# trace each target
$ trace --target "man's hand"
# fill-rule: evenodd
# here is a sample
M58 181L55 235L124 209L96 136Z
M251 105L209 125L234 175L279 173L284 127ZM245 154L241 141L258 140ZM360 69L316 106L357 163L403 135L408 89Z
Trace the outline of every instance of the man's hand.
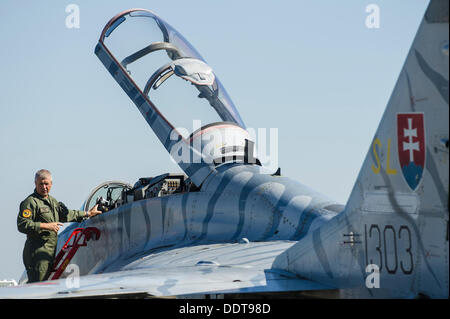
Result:
M57 233L58 233L60 227L63 226L63 223L58 222L54 222L52 223L41 223L40 226L41 229L53 231Z
M87 214L89 218L100 214L103 213L96 208L98 208L98 204L96 205L87 212Z

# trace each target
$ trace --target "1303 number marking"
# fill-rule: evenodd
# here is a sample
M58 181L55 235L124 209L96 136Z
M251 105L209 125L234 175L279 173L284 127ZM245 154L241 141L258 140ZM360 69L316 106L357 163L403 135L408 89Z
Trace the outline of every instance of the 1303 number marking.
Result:
M380 226L376 224L365 225L365 243L366 265L375 264L379 266L380 273L384 268L390 274L395 274L400 271L404 274L408 275L412 273L414 269L414 260L412 248L412 242L411 231L406 225L402 225L397 229L391 225Z

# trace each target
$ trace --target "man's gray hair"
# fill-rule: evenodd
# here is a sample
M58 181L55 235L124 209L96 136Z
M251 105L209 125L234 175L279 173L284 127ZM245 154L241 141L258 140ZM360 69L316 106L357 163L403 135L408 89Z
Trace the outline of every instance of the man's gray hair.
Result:
M39 179L50 178L50 180L52 176L50 171L45 169L40 169L42 170L37 171L35 175L35 181L37 181Z

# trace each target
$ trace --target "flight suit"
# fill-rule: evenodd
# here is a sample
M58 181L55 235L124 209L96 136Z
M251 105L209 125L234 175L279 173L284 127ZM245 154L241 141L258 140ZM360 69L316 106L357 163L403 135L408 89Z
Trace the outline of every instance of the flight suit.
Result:
M53 231L45 230L40 229L40 223L65 222L77 221L80 222L84 219L86 214L84 211L70 210L62 203L50 196L44 198L35 191L20 203L20 210L17 219L17 226L19 231L26 234L27 236L23 252L23 260L27 273L29 283L40 281L47 280L51 272L57 244L57 233Z

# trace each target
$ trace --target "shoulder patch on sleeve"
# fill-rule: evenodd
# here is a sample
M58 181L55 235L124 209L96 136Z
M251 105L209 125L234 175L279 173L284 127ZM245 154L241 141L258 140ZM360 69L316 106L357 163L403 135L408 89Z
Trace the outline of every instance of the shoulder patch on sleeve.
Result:
M30 209L26 209L22 211L22 217L26 218L30 218L32 214L31 210Z

